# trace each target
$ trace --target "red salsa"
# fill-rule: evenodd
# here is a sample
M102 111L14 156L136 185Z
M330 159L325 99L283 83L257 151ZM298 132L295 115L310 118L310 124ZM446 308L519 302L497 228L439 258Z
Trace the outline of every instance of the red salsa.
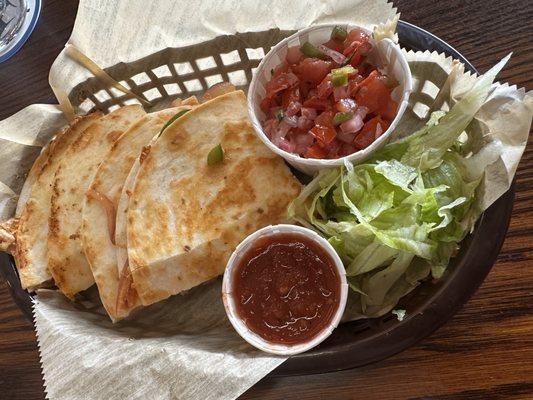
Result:
M369 36L365 31L356 28L348 32L342 27L335 27L328 42L318 45L307 42L300 47L289 47L285 60L271 71L272 76L266 87L266 96L260 104L262 111L267 115L262 125L266 134L275 145L283 150L308 158L333 159L345 156L367 147L386 131L396 114L398 105L391 97L391 92L398 83L392 78L384 75L368 62L367 56L372 48Z
M325 250L315 242L300 234L283 233L269 236L256 241L235 267L233 289L237 313L249 329L269 342L287 344L304 343L316 336L331 322L339 305L340 299L341 281L333 260Z

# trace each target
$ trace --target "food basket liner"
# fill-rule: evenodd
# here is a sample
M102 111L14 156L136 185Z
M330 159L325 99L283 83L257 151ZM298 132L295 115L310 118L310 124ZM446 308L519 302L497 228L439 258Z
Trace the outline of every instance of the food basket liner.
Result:
M276 43L296 30L315 23L356 22L369 29L394 17L396 11L390 3L340 0L309 5L303 1L287 3L283 1L250 2L220 1L214 7L211 2L125 1L81 0L71 40L52 66L49 81L63 107L48 105L32 105L0 123L0 215L4 220L12 216L26 175L40 149L74 115L98 109L108 112L121 105L140 102L150 111L166 106L175 98L198 94L217 81L228 80L245 90L261 57ZM83 294L84 301L72 303L53 290L41 290L34 300L34 315L47 395L50 399L143 398L231 399L237 397L284 361L283 357L276 357L254 350L234 332L226 318L220 297L220 280L216 280L142 310L127 321L112 325L98 301L94 288ZM533 104L531 92L504 84L497 86L478 116L479 147L496 138L503 143L501 158L492 165L484 182L480 205L485 208L509 187L528 136ZM408 134L421 125L429 110L449 106L476 78L466 73L452 60L436 53L408 51L407 55L416 82L409 108L398 129L401 134Z

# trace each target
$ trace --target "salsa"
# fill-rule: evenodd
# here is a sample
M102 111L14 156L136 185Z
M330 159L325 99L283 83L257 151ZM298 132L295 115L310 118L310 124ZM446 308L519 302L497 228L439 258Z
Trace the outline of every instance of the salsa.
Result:
M290 47L284 61L271 71L271 79L266 85L266 95L259 106L267 116L262 125L267 136L278 148L305 158L334 159L348 155L367 147L386 131L396 114L398 105L391 97L391 92L398 84L394 78L386 76L366 60L372 48L369 35L363 30L356 28L348 32L342 27L335 27L328 42L316 46L308 42L299 47Z
M233 290L237 313L249 329L271 343L293 344L306 342L320 333L332 321L340 302L341 281L333 260L321 246L303 235L291 233L281 233L258 239L235 266Z

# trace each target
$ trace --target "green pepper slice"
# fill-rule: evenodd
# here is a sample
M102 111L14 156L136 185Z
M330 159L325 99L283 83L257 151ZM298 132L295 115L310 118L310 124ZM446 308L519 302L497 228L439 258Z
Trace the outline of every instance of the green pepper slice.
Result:
M322 59L325 58L325 54L323 53L319 50L315 46L308 42L305 42L300 48L300 50L305 56L313 58L318 58Z
M335 26L332 31L331 35L331 39L340 41L344 41L346 38L348 34L348 33L346 28L341 26Z
M340 68L334 69L331 71L332 77L332 82L335 87L337 87L344 86L348 84L348 76L358 71L350 65L346 65L346 66Z
M209 151L207 158L207 164L210 166L218 164L222 162L223 162L224 156L224 151L221 145L222 144L219 144Z
M340 125L340 124L349 120L352 118L353 118L354 114L353 112L337 112L334 116L332 121L333 123L333 125Z

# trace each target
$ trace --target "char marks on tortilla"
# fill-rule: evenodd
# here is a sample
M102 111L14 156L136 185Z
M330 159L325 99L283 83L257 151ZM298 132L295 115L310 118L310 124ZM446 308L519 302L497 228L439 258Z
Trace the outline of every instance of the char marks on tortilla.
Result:
M216 98L201 105L170 125L154 144L139 170L129 202L127 217L127 236L129 264L134 284L143 305L150 304L200 284L221 274L232 251L245 236L264 226L284 222L287 204L299 193L301 186L280 157L272 153L256 136L248 119L245 97L243 91L235 91ZM212 166L207 165L207 154L220 142L226 154L222 163Z
M16 243L14 255L21 282L23 288L31 290L52 279L48 268L47 257L47 250L48 220L50 216L51 188L56 170L69 146L81 136L85 130L99 119L103 115L97 112L86 116L78 118L68 127L62 131L45 147L29 172L25 185L24 196L19 202L20 207L18 228L16 234Z
M187 110L191 107L180 107L167 109L145 115L132 125L113 145L100 165L88 190L83 203L81 238L84 252L90 265L103 304L108 314L114 322L123 318L140 305L135 289L129 288L126 281L121 287L119 280L124 265L117 264L117 253L119 244L115 242L116 220L119 200L128 175L143 149L161 129L166 122L180 111ZM117 293L125 294L126 301L117 303Z
M51 275L59 289L67 296L71 298L77 293L88 288L94 283L94 279L82 247L81 237L82 207L84 197L98 167L113 144L129 127L132 123L145 114L140 105L134 105L121 108L101 118L93 124L67 149L56 171L52 187L51 214L49 221L48 246L48 263Z

